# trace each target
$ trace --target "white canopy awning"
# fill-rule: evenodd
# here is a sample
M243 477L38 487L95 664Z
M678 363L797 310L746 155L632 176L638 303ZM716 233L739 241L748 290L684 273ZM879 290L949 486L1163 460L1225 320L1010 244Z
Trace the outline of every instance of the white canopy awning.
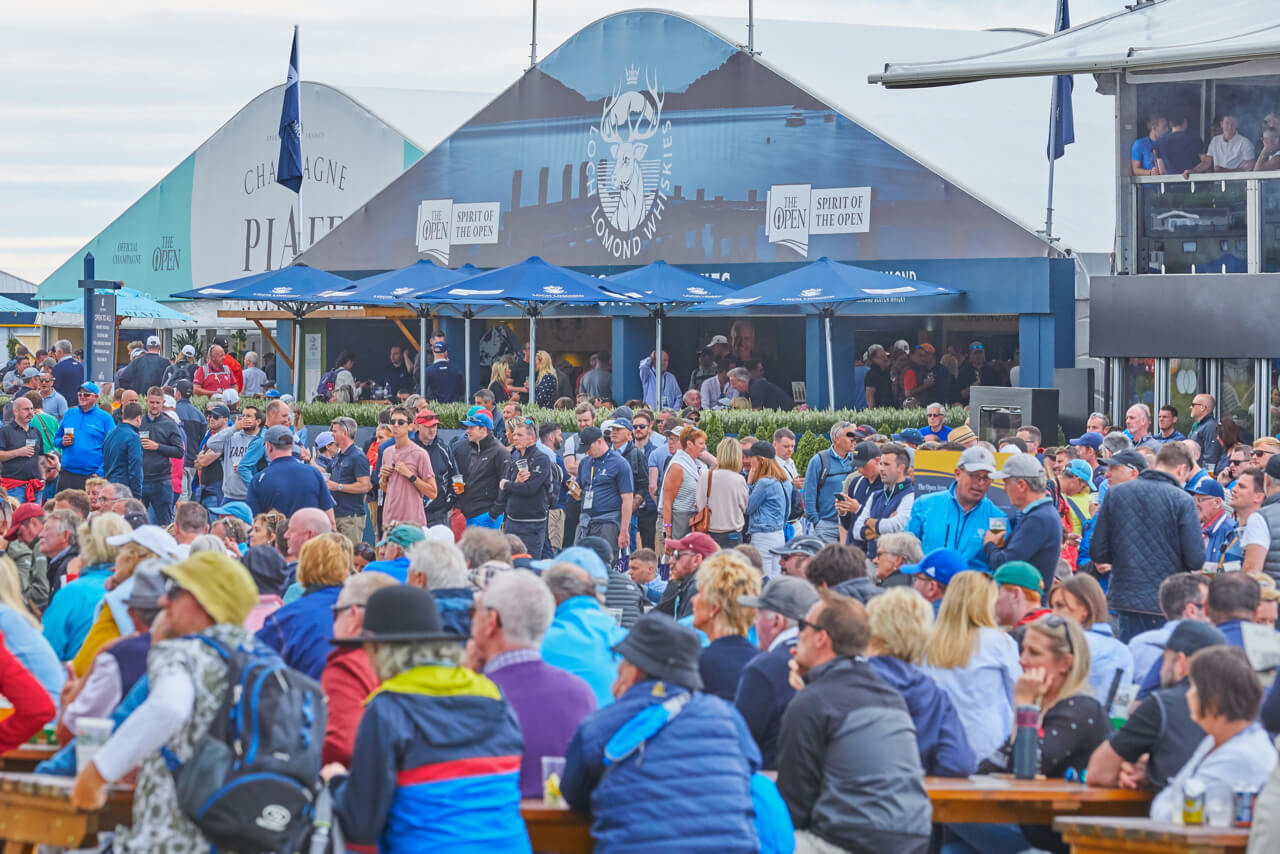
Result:
M1139 3L1130 8L1027 43L989 53L953 60L910 63L886 63L884 72L869 75L868 80L892 88L943 86L989 79L1066 74L1149 71L1280 58L1280 25L1273 0L1217 0L1207 7L1204 0L1155 0Z

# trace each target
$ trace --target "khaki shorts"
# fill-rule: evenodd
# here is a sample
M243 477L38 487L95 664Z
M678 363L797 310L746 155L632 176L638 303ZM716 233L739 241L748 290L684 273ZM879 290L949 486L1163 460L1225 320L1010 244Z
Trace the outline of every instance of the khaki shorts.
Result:
M551 509L548 514L548 518L547 535L554 552L558 552L562 549L564 531L565 513L564 509ZM540 556L534 556L536 560Z
M363 542L366 525L366 516L362 514L358 516L341 516L336 518L338 532L349 539L355 545Z

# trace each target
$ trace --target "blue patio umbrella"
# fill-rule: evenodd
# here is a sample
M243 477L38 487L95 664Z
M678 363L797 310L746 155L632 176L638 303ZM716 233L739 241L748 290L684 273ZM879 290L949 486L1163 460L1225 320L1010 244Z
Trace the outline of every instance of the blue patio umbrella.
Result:
M643 267L607 277L607 281L629 295L635 295L634 302L647 308L655 323L656 342L655 347L655 359L660 365L662 348L662 320L666 316L668 308L700 303L710 299L730 295L734 290L705 277L658 260ZM659 370L655 366L655 376Z
M293 390L295 398L301 398L301 377L297 367L301 353L300 344L301 321L305 315L326 305L335 294L340 294L354 287L354 283L346 278L302 264L280 268L276 270L209 285L175 294L177 298L259 300L273 303L293 316L292 359Z
M329 297L330 301L340 304L363 305L406 305L412 307L419 316L419 359L426 358L427 324L430 313L428 305L413 301L417 295L435 290L444 285L476 274L478 270L470 264L456 270L439 266L429 259L422 259L406 267L371 276L349 283L347 287ZM426 396L426 370L419 370L419 394ZM466 315L468 377L470 354L470 313Z
M834 377L830 320L842 306L853 302L886 299L901 299L958 294L963 292L942 286L836 262L824 257L810 264L737 291L730 295L691 307L689 312L718 311L756 307L796 307L808 314L816 313L824 319L826 340L826 353L830 406L834 409Z
M0 296L0 312L27 313L34 313L38 311L34 306L27 305L7 297ZM82 304L80 310L83 311Z
M145 296L135 289L121 288L116 291L116 313L118 317L129 317L162 320L169 320L195 323L194 319L187 315ZM83 314L84 306L82 298L43 308L44 312L59 312ZM32 311L31 307L22 307L26 311ZM0 310L4 310L4 306L0 306Z
M635 304L635 295L627 295L612 289L606 281L549 263L537 256L532 256L524 261L471 276L466 280L448 284L417 297L415 301L430 304L467 305L504 303L519 309L530 321L530 358L536 363L536 318L550 308L564 304L582 305L606 303Z

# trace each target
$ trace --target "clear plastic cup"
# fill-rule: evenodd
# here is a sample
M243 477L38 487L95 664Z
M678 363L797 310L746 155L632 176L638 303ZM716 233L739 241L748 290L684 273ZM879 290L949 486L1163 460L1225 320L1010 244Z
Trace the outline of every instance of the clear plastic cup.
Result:
M85 769L101 746L106 743L112 732L113 724L111 720L106 718L100 718L82 717L77 720L77 732L75 750L77 769L81 770Z
M620 626L622 623L623 609L617 608L606 608L602 609L614 618L615 622Z
M564 757L557 757L543 756L541 760L543 788L543 800L546 805L564 807L565 803L560 787L564 772L566 761Z

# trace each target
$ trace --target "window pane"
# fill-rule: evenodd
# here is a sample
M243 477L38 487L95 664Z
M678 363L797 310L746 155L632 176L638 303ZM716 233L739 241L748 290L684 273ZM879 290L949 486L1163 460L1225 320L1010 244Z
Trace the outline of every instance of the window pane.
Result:
M1131 358L1124 360L1121 395L1125 409L1137 403L1144 403L1150 408L1154 406L1154 359Z
M1193 420L1190 411L1191 403L1195 395L1207 392L1207 362L1203 360L1174 358L1169 360L1169 403L1178 410L1177 429L1185 435L1189 434Z
M1262 271L1267 272L1280 272L1280 177L1261 181L1262 227Z
M1223 418L1232 417L1241 429L1242 433L1252 442L1254 420L1256 379L1255 374L1255 361L1251 359L1227 359L1221 361L1222 373L1219 408Z
M1149 273L1247 273L1246 187L1243 181L1208 181L1178 182L1139 185L1139 234L1140 269Z

